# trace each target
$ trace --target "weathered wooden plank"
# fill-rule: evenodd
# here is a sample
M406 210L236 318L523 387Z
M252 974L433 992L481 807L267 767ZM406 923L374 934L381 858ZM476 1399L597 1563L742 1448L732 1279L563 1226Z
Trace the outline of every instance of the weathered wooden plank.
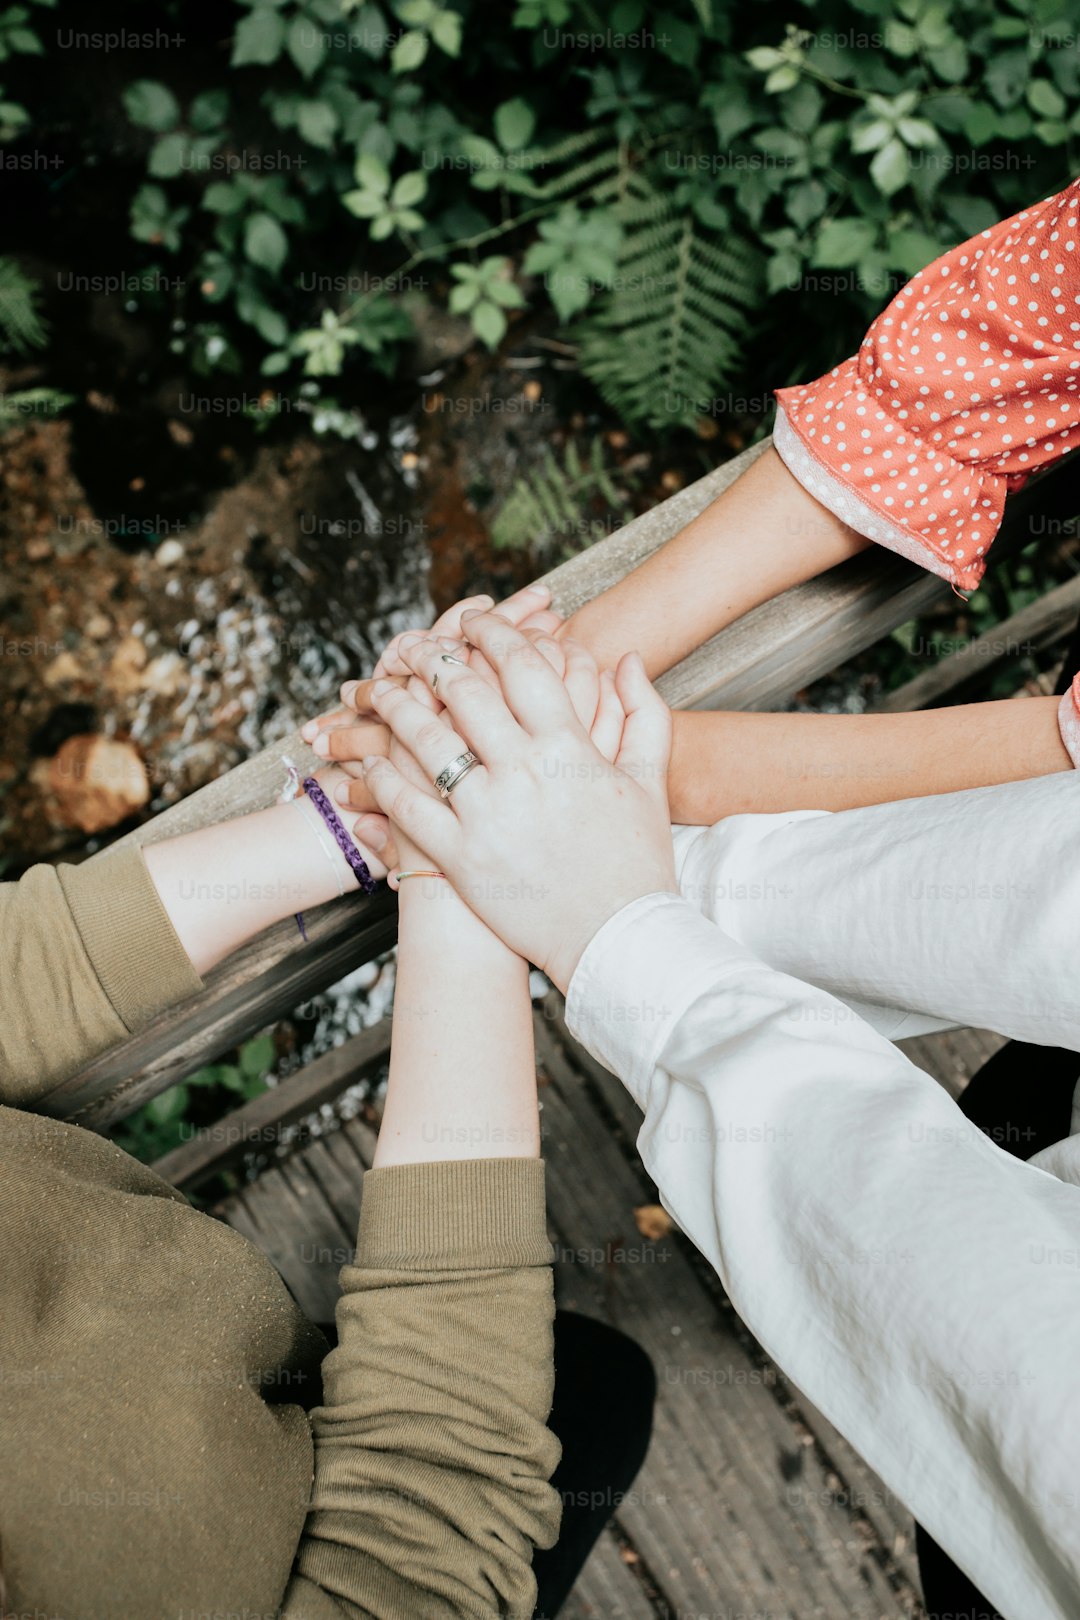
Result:
M908 712L958 700L975 686L985 684L997 669L1028 653L1050 647L1073 631L1080 611L1080 575L1032 603L896 689L874 706L874 712Z
M610 1529L602 1534L565 1603L559 1610L558 1620L671 1620L671 1615L651 1602L643 1587L623 1558L617 1538Z
M890 1492L849 1443L800 1390L790 1394L799 1415L835 1470L838 1497L846 1490L881 1548L888 1549L909 1584L918 1582L911 1517L903 1503ZM610 1133L633 1162L637 1162L636 1142L642 1118L641 1111L622 1083L573 1040L565 1025L565 1005L562 996L553 990L544 1002L544 1024L556 1049L545 1041L541 1046L549 1064L560 1065L558 1046L571 1055L570 1064L588 1085L590 1111L606 1116ZM707 1292L720 1300L738 1323L715 1272L701 1256L699 1272ZM772 1379L778 1395L789 1388L781 1373L763 1360L763 1376ZM933 1044L943 1037L926 1037L919 1050L927 1064L937 1051ZM744 1329L745 1341L752 1342Z
M333 1099L388 1055L391 1035L391 1019L387 1017L308 1064L280 1084L231 1113L218 1124L202 1131L152 1165L156 1173L176 1187L190 1189L232 1163L254 1147L268 1152L279 1142L281 1131Z
M356 894L307 914L308 944L300 942L292 920L264 932L206 976L204 991L159 1016L147 1028L59 1085L43 1101L40 1109L102 1130L170 1085L289 1012L307 998L392 946L396 939L397 897L384 888L370 900Z
M678 1234L651 1246L638 1236L632 1210L653 1194L644 1172L621 1153L608 1127L582 1094L581 1076L553 1047L549 1025L538 1031L542 1065L550 1083L544 1090L544 1148L563 1302L605 1316L637 1339L655 1360L660 1387L652 1449L630 1497L616 1510L616 1521L641 1553L675 1613L766 1612L783 1620L841 1615L874 1619L911 1613L914 1594L888 1547L880 1546L860 1506L873 1478L863 1464L857 1481L842 1480L833 1459L825 1458L792 1404L782 1406L783 1380L769 1381L704 1288Z

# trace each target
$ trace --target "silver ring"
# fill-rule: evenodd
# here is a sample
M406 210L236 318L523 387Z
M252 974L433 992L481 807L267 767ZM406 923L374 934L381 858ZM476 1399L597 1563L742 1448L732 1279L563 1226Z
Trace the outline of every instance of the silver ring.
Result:
M461 667L465 667L465 661L455 655L447 653L442 653L441 658L442 662L454 665Z
M443 799L449 798L454 788L459 782L479 761L472 751L467 751L454 759L434 780L434 787Z

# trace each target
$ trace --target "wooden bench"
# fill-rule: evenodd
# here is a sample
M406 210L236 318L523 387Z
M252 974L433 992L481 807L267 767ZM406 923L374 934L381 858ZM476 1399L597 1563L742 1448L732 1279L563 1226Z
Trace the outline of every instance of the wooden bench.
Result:
M850 1447L768 1361L735 1316L713 1272L676 1230L650 1241L640 1234L635 1212L658 1202L634 1148L639 1115L620 1085L572 1042L564 1027L560 998L552 994L535 1015L559 1302L604 1318L634 1335L654 1359L660 1386L654 1440L642 1475L593 1554L565 1612L570 1620L672 1620L672 1616L768 1616L770 1620L895 1620L920 1613L910 1518ZM357 896L323 909L309 919L310 944L300 947L292 923L270 930L208 976L204 991L54 1090L48 1109L101 1130L390 946L396 934L395 899L386 892L369 903ZM670 672L660 685L673 706L768 709L777 705L948 594L948 585L898 558L877 549L749 614ZM333 1313L337 1273L354 1243L361 1177L375 1146L371 1122L356 1118L293 1148L215 1211L267 1252L308 1314L325 1321ZM328 1053L155 1166L176 1185L194 1189L257 1143L261 1149L385 1063L391 1030L387 1019ZM683 527L762 453L759 445L548 575L557 606L566 613L600 593ZM302 762L312 757L296 735L271 748L128 836L141 844L264 806L281 791L283 752ZM1010 500L999 552L1020 547L1031 533L1032 514L1064 520L1080 512L1079 459L1062 463ZM956 1094L996 1043L993 1037L962 1032L910 1045L912 1055ZM1080 583L1072 582L994 632L994 644L1053 643L1080 613ZM923 674L902 691L901 707L941 702L1001 661L984 646Z

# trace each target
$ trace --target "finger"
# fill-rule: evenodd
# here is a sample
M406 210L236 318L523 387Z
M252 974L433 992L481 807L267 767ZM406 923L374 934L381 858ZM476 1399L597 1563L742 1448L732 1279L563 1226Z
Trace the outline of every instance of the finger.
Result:
M340 708L305 721L299 729L302 737L310 743L320 732L333 726L348 723L355 724L355 711L350 708Z
M365 813L357 816L349 830L354 840L364 851L371 850L377 863L384 870L377 873L371 859L365 853L365 858L374 875L385 876L398 865L398 854L392 828L386 816L374 813Z
M625 722L625 711L618 693L613 672L606 670L600 675L600 692L598 705L590 735L593 743L604 759L611 763L616 760L622 741Z
M494 609L495 614L508 623L518 626L526 619L532 615L549 609L551 598L550 590L545 584L533 583L507 598Z
M596 661L583 645L572 638L566 637L559 645L564 655L565 663L563 682L575 712L583 728L588 732L593 725L600 696L600 672Z
M626 714L622 743L615 761L618 767L634 777L651 796L662 802L667 814L667 774L671 751L672 723L670 711L649 680L640 654L633 652L621 657L615 673L616 688Z
M449 722L447 716L436 716L427 708L396 687L382 688L377 684L374 698L393 735L414 758L432 784L452 762L469 751L469 744ZM461 780L460 791L475 791L475 777L481 774L475 769Z
M508 709L497 684L492 684L478 676L471 668L456 661L455 655L444 654L436 642L421 642L406 653L417 675L430 690L435 690L456 730L484 763L497 763L520 750L523 739L521 731Z
M553 725L576 721L573 708L562 682L528 637L493 614L480 613L463 615L462 626L466 639L481 651L496 671L505 703L520 724L534 736L550 730Z
M379 810L443 870L452 863L460 834L453 810L423 790L410 784L389 760L379 756L370 756L365 762L365 782ZM398 701L403 704L410 701L402 695Z
M526 630L523 626L522 630L562 680L566 667L566 656L561 644L545 631ZM483 656L474 651L474 658L479 661ZM494 679L494 670L491 675Z
M524 630L537 630L550 634L555 632L564 622L562 615L553 609L548 609L532 614L518 626Z
M436 619L431 629L425 634L434 635L444 634L455 636L459 636L461 615L465 611L476 609L483 611L494 608L494 598L487 593L464 598L456 603Z
M383 737L383 747L378 746L380 739L378 734L381 728L374 725L371 720L358 721L353 715L351 726L347 724L321 732L311 744L312 751L323 759L342 762L349 761L359 762L366 756L376 752L386 752L386 743Z

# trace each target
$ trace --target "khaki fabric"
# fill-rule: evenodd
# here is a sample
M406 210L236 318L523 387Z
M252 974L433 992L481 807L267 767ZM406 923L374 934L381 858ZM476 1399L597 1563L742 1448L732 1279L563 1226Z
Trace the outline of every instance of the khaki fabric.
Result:
M37 868L0 891L3 962L0 1017L0 1547L9 1609L67 1620L192 1620L221 1613L292 1620L439 1620L452 1616L528 1616L533 1610L532 1547L554 1542L559 1502L549 1483L559 1446L545 1425L551 1402L553 1297L540 1161L504 1160L397 1167L367 1173L355 1262L343 1271L337 1346L322 1366L322 1404L304 1411L318 1393L325 1338L300 1312L264 1255L100 1136L30 1111L58 1082L199 984L137 852L124 850L73 868Z

